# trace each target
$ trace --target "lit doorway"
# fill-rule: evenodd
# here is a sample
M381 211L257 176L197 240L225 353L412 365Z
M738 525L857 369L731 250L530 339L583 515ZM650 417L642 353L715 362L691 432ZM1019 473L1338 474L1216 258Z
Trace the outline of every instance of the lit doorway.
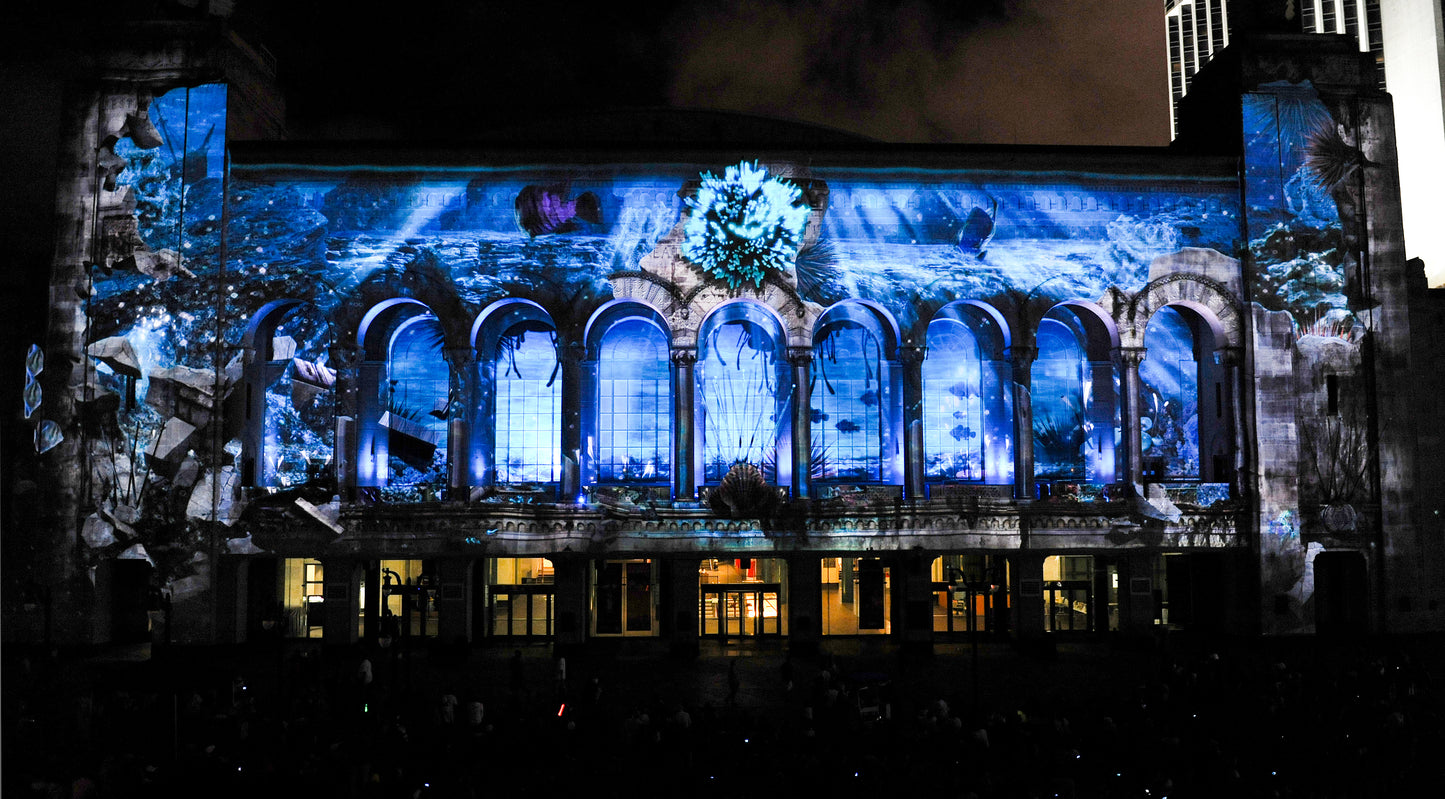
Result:
M438 628L437 587L432 571L423 560L381 560L380 567L382 595L381 636L391 639L424 638L436 637Z
M1049 632L1088 632L1095 629L1095 616L1093 602L1093 556L1049 556L1044 560L1043 575L1045 629Z
M542 558L495 558L487 562L488 588L486 602L487 634L494 637L550 638L554 633L555 605L555 577L552 561Z
M282 604L284 619L280 619L283 636L294 638L321 638L324 618L323 566L318 560L303 558L285 558L283 562L283 581Z
M781 559L757 559L743 558L730 560L712 559L702 561L699 571L699 633L702 637L723 639L780 636L784 634L786 598L783 587L785 582L786 562Z
M933 630L937 632L1006 633L1009 604L1007 561L1001 556L977 555L946 555L935 559L932 564L933 606Z

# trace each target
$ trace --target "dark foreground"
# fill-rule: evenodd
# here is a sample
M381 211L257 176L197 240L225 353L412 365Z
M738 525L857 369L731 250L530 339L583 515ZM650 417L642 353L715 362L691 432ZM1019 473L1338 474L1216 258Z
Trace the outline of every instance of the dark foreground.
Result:
M626 641L569 657L563 681L550 647L335 649L288 641L235 648L113 649L89 654L35 652L13 644L4 651L3 796L478 797L512 790L538 796L678 796L1199 797L1352 797L1435 796L1445 780L1445 637L1263 641L1175 636L1125 645L1096 641L1061 641L1052 653L1020 654L1010 643L982 643L975 661L969 644L938 644L932 657L904 656L880 639L827 639L820 654L792 657L785 643L704 644L701 658L676 658L652 641ZM373 664L369 685L358 675L363 657Z

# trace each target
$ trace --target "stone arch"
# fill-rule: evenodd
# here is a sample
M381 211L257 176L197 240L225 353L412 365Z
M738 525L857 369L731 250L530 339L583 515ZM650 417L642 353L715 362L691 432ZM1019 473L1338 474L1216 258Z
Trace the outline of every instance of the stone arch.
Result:
M1244 341L1242 308L1235 294L1224 284L1205 276L1176 272L1151 281L1132 297L1125 311L1124 318L1118 320L1122 347L1143 347L1143 337L1150 318L1159 309L1169 305L1178 305L1192 308L1209 326L1217 349L1242 347Z
M425 306L435 314L443 330L447 347L467 346L467 334L473 314L456 289L446 265L429 252L424 251L401 270L383 269L370 277L345 296L332 312L331 321L337 345L345 347L359 347L365 330L380 311L398 302L409 301Z

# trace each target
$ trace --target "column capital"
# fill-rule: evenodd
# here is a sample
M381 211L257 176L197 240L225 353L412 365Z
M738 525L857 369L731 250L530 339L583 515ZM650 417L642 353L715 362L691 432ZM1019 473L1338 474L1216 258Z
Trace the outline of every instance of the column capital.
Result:
M790 365L794 367L806 367L810 365L813 359L813 349L810 347L793 347L791 346L787 348L786 357Z
M1118 347L1119 358L1122 365L1129 368L1138 368L1147 355L1147 349L1144 347Z
M900 363L904 365L914 365L921 364L926 357L927 353L927 346L904 345L897 348L897 357Z
M680 367L685 367L690 368L695 366L698 356L696 347L675 347L670 350L670 358L673 365Z
M1242 365L1243 361L1243 351L1242 347L1229 347L1223 347L1214 351L1219 365L1230 367L1236 367Z
M333 344L328 349L330 360L333 367L348 366L354 366L361 361L361 350L359 346L344 344Z
M444 357L452 366L464 366L476 362L476 353L475 349L469 346L462 347L444 347L443 352Z
M580 363L586 358L586 348L580 343L574 341L572 342L560 343L557 347L559 360L575 365Z
M1030 344L1015 343L1006 349L1006 356L1012 365L1016 368L1031 366L1036 359L1038 354L1037 346Z

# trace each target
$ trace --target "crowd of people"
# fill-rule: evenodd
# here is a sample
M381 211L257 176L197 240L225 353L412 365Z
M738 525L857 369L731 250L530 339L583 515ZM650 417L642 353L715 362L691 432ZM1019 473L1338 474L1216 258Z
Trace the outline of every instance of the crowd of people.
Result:
M966 680L919 685L883 672L862 672L826 653L796 658L774 651L707 663L662 660L628 664L659 676L614 687L614 666L593 655L573 656L571 665L538 646L481 669L465 654L298 649L277 652L273 673L246 660L257 675L149 664L73 686L49 654L6 664L5 797L214 796L480 797L504 789L540 795L923 795L947 797L1387 797L1445 784L1445 725L1436 681L1408 650L1390 646L1340 658L1293 660L1220 648L1183 655L1159 653L1150 677L1136 686L1066 700L984 693L974 702ZM686 671L693 682L661 679L668 670Z

